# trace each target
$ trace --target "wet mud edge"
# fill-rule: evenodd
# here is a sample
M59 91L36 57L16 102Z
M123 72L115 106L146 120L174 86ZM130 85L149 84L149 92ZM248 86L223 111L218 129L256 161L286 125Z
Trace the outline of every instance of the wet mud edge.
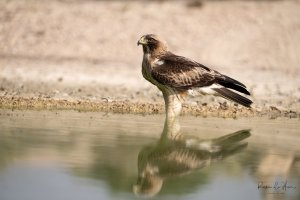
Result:
M7 109L30 110L72 110L96 112L98 111L105 112L132 114L164 114L164 107L163 103L129 102L131 101L109 101L105 100L101 101L81 100L73 100L73 101L61 99L37 98L11 97L4 96L6 97L0 97L0 109ZM219 106L207 105L188 105L184 104L182 112L183 115L189 115L205 117L219 117L226 118L249 117L266 117L273 119L280 117L293 118L300 118L300 112L289 110L281 110L275 107L263 108L247 108L240 106L224 104L220 104Z

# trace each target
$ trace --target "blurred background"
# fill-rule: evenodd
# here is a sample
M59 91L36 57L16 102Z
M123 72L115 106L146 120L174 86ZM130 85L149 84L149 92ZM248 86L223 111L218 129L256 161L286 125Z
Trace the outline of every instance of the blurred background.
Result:
M91 100L95 101L103 99L154 102L162 100L157 89L144 80L141 74L142 48L136 45L137 41L143 34L154 33L166 40L170 50L175 53L191 58L245 83L253 94L253 99L258 107L272 106L278 109L290 109L299 111L300 107L300 11L300 0L273 1L269 0L262 1L198 0L176 1L152 1L132 0L121 1L73 0L0 0L0 96L5 97L14 96L52 98L71 100ZM197 99L197 103L217 103L225 100L208 97Z

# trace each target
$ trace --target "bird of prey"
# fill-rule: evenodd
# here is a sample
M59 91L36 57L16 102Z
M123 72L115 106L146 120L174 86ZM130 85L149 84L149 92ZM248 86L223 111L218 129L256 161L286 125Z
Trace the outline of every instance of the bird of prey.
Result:
M251 95L244 84L234 79L222 74L217 71L185 57L177 55L169 51L165 42L156 35L152 34L147 34L140 38L137 44L142 45L143 49L142 74L144 78L159 88L162 92L165 100L167 116L168 114L177 116L181 110L181 102L186 94L196 93L218 95L242 105L246 107L251 107L252 101L238 93L242 93L246 95Z

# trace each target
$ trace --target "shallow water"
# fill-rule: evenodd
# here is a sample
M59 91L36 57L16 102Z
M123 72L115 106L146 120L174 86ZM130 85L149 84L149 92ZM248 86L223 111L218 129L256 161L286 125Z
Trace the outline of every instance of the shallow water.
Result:
M181 129L174 134L164 128L164 115L143 116L139 115L124 115L105 113L81 113L73 111L20 111L0 110L0 200L70 199L74 200L113 199L139 199L144 196L158 199L300 199L300 119L280 119L270 120L262 118L229 119L201 118L182 116L180 120Z

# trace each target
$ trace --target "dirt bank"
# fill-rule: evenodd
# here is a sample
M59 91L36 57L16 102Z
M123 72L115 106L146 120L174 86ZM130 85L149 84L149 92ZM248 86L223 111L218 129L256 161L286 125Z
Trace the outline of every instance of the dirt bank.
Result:
M162 99L160 92L142 78L140 70L142 55L142 49L135 46L140 36L146 33L156 33L166 40L171 51L191 58L245 83L251 91L254 108L250 110L239 107L221 98L207 96L187 99L183 113L200 114L206 116L244 116L263 115L296 117L300 112L300 42L300 1L206 1L201 4L189 4L185 1L156 1L152 2L138 1L17 1L0 0L0 107L41 109L48 108L90 110L106 110L120 112L147 113L163 112Z

